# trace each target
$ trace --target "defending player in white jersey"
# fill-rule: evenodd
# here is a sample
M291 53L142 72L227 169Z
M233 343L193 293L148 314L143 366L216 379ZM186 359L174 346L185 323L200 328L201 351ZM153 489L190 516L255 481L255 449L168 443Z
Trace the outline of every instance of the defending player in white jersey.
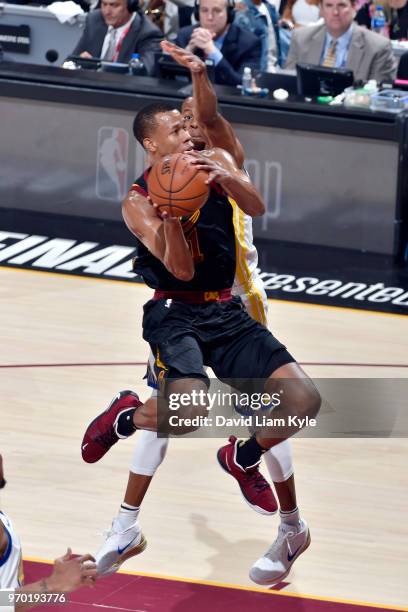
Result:
M0 612L22 612L48 601L47 599L41 600L41 594L45 596L50 593L63 595L83 586L90 586L94 584L96 576L96 568L93 557L88 554L71 558L71 552L69 548L66 554L55 561L51 575L39 581L23 586L23 571L22 552L20 540L14 529L11 521L7 515L0 511L0 593L4 592L11 605L1 605L5 602L0 600ZM4 476L2 456L0 454L0 489L4 488L6 484ZM27 596L19 598L19 594ZM35 595L39 596L30 598Z
M13 589L22 585L23 576L22 563L22 553L20 540L14 529L11 521L7 515L0 511L0 585L2 589Z
M4 513L0 511L0 589L14 589L22 585L23 579L22 552L20 540L9 517ZM6 484L4 476L2 456L0 454L0 489L4 488Z

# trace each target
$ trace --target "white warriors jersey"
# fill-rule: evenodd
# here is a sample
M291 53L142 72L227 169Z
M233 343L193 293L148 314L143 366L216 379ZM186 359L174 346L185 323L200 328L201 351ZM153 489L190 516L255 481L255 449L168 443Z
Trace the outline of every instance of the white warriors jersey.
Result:
M233 219L236 241L236 272L232 291L234 295L239 295L250 315L255 319L265 325L267 324L267 298L263 283L258 273L258 254L255 246L253 242L252 218L241 210L233 199L229 198L230 203L233 209Z
M22 585L23 578L22 563L22 553L20 540L14 529L11 521L4 513L0 511L0 520L4 528L7 540L6 550L0 558L0 589L11 589L16 588Z

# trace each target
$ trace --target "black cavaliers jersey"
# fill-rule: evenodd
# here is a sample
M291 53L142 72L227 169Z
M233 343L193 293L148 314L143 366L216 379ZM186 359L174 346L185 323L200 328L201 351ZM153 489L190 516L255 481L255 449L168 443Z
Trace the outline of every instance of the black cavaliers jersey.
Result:
M195 273L193 278L189 281L182 281L176 278L170 273L159 259L152 255L140 240L136 238L137 242L137 254L134 260L134 271L143 277L146 284L154 289L192 291L214 291L232 287L235 275L236 261L235 235L233 221L233 209L227 197L217 184L211 186L209 198L203 207L182 220L183 231L194 259ZM148 170L134 182L133 188L143 195L147 196L147 181Z

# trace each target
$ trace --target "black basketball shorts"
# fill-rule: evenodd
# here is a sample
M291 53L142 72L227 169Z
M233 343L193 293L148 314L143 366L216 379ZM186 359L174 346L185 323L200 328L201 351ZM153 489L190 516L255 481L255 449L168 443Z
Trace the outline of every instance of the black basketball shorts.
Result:
M188 304L168 299L151 300L144 305L143 337L149 343L155 359L155 374L158 381L164 378L200 378L208 380L204 365L212 368L217 378L221 380L240 379L266 379L278 368L295 360L282 344L274 337L268 329L250 317L244 307L240 298L236 296L229 301L198 304Z

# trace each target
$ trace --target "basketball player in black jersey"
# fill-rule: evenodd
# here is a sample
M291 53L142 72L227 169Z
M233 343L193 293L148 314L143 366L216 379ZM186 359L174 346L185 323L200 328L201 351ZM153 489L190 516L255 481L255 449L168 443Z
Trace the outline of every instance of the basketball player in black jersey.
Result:
M289 572L294 562L307 548L310 542L310 533L308 525L300 513L297 502L296 489L290 441L286 440L274 446L263 455L278 498L280 522L277 537L264 555L255 562L250 571L250 578L259 584L271 584L282 580ZM209 147L209 143L223 147L231 153L240 168L244 166L244 150L231 125L218 111L217 97L211 82L209 81L205 64L200 58L168 41L162 41L161 45L163 50L168 53L180 64L188 68L191 72L194 98L187 98L182 104L182 114L196 150L201 150ZM235 234L239 245L240 260L237 264L241 270L241 276L237 275L234 283L233 292L239 294L250 315L256 320L267 325L265 316L268 308L265 293L259 285L261 281L254 267L253 256L253 244L248 236L253 233L245 230L249 224L252 230L252 222L241 215L234 215ZM144 432L142 437L148 439L152 456L152 464L158 469L154 449L160 446L162 454L165 440L153 437L152 433ZM264 493L256 502L262 514L271 515L274 507L273 500ZM142 444L140 449L136 447L133 457L134 464L142 469L147 465L147 458L138 464L138 459L144 450ZM136 499L138 507L142 501ZM242 270L247 271L242 276Z
M139 243L136 269L155 291L155 298L146 304L143 326L144 335L156 357L156 374L169 381L169 393L181 393L191 390L206 390L207 376L202 366L209 365L220 379L260 378L266 380L265 389L271 394L282 385L282 378L296 379L297 385L285 385L285 399L279 411L281 416L314 416L320 407L320 398L314 386L282 344L245 312L239 298L231 298L230 290L235 273L235 246L231 207L227 195L235 199L243 210L252 216L263 212L263 201L244 173L238 169L233 159L220 149L192 159L191 163L209 172L211 191L209 200L200 212L183 221L165 216L160 218L146 196L146 175L136 181L123 205L124 219ZM83 458L90 462L99 460L119 438L129 436L136 428L157 429L156 401L151 399L141 405L135 394L124 392L114 400L109 408L89 426L84 439ZM153 162L169 153L190 151L193 145L177 111L163 106L144 108L136 117L134 130ZM258 466L262 453L282 440L279 436L266 438L258 434L240 446L234 439L219 451L218 458L223 467L237 478L246 491L260 483ZM206 405L188 405L186 412L191 416L206 413ZM287 427L286 435L292 435L298 429Z

